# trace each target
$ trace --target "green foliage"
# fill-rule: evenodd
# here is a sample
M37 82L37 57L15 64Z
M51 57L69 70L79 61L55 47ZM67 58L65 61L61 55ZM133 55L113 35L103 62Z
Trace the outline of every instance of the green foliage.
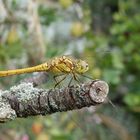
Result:
M0 45L0 62L1 64L6 62L7 56L5 55L5 51Z
M20 44L19 42L17 43L11 44L7 45L9 44L1 46L0 47L0 60L1 64L0 69L3 63L4 66L5 64L8 60L8 59L12 59L16 58L16 59L21 57L21 56L23 49Z
M120 50L123 56L123 61L122 59L124 70L125 68L125 76L122 80L124 84L125 81L125 83L127 82L126 79L130 76L134 76L134 78L129 84L131 83L131 87L128 87L129 91L133 86L133 94L129 94L128 92L124 98L125 102L129 105L127 106L136 106L140 104L140 99L139 101L140 95L140 94L136 94L135 83L135 82L140 83L139 75L140 65L139 67L140 59L140 47L139 49L140 43L139 35L140 27L140 13L138 13L137 5L136 1L132 2L126 1L127 2L122 1L122 3L120 0L119 10L118 12L114 14L114 23L110 30L111 32L111 43L118 47ZM139 92L140 88L136 90L138 90Z
M2 27L0 22L0 48L0 69L5 69L3 67L14 66L11 68L31 66L36 64L40 61L45 61L46 59L65 54L71 55L88 61L90 69L87 75L96 79L102 79L109 83L110 89L109 97L119 109L115 112L114 108L111 108L107 106L102 106L102 112L98 113L103 115L103 112L109 116L109 121L101 120L97 113L94 117L94 111L88 111L78 112L77 115L73 114L74 118L80 125L76 124L67 113L56 114L51 116L44 117L40 119L36 118L32 118L14 121L8 124L8 128L15 129L15 131L19 130L27 134L32 139L43 139L43 138L52 140L67 139L71 140L84 139L96 139L100 140L104 139L113 140L123 139L123 136L118 135L118 123L120 123L120 128L126 135L133 134L132 137L139 138L139 134L138 130L139 124L140 102L140 46L140 4L139 0L117 0L113 1L109 0L88 0L83 2L75 0L67 2L65 0L59 1L35 1L39 9L37 9L40 23L39 26L34 22L32 23L31 11L27 10L28 1L22 3L17 0L7 0L8 6L12 15L16 17L11 19L20 19L17 23L5 23ZM9 79L9 77L0 79L0 87L5 88L14 84L22 79L22 76L18 78L15 76ZM37 130L40 126L44 128L37 134L32 131L32 127L36 121L39 123ZM43 38L41 38L33 26L39 27L40 25ZM15 12L21 14L20 18L16 16ZM49 84L54 83L49 81ZM115 127L113 129L111 124ZM31 30L33 30L31 35Z
M119 84L121 79L120 78L120 71L119 71L115 69L105 69L104 72L104 80L105 78L107 82L108 80L108 82L116 85L117 84Z
M40 17L41 23L44 25L48 25L57 20L56 10L55 9L46 7L42 5L41 4L38 10Z
M125 96L124 100L127 105L128 103L128 106L132 107L139 106L140 108L140 94L138 93L139 94L135 93L128 93L127 96Z

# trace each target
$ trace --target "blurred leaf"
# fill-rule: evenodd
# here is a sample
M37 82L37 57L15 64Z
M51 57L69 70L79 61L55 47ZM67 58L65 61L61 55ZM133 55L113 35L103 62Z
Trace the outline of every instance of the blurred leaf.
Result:
M8 58L4 49L1 45L0 47L0 62L1 64L5 64L7 59Z
M102 73L101 69L100 69L96 67L94 69L93 67L92 73L93 79L100 79Z
M79 37L83 34L84 30L84 27L82 23L80 22L74 22L73 24L72 22L71 33L74 37Z
M117 22L123 21L127 19L127 16L125 15L120 14L122 13L115 13L113 16L114 20Z
M7 38L7 42L9 45L12 44L16 43L19 39L19 36L15 27L12 27L9 32Z
M36 140L49 140L49 136L45 133L40 133L36 138Z
M60 5L64 8L67 8L73 4L73 0L59 0Z
M120 71L119 70L109 69L105 69L103 72L103 74L104 80L110 83L114 84L118 84L120 81Z
M140 34L138 33L133 34L131 36L131 40L135 43L139 45L140 45Z
M69 134L68 134L64 131L62 131L56 128L54 128L50 131L52 140L65 140L69 138Z
M124 102L130 106L130 107L139 106L140 106L140 94L132 93L127 94L124 98Z
M17 58L21 57L21 56L23 49L21 45L20 46L20 42L16 42L18 43L7 45L5 45L4 51L5 49L5 53L7 53L7 56L12 59L13 58L19 57Z
M129 54L134 50L135 46L133 42L127 42L125 46L123 47L124 53Z
M123 59L122 55L120 51L115 51L111 53L112 57L112 63L114 64L111 64L115 67L113 68L119 69L123 69L124 67L123 63Z
M110 30L111 34L115 35L118 34L122 34L127 31L127 28L125 24L116 24L118 23L114 24L114 25Z
M70 121L67 126L66 128L68 131L72 131L75 127L75 122L74 121Z
M40 18L42 24L49 25L53 22L58 18L56 13L55 10L55 9L50 8L40 5L39 10L38 8L39 12Z

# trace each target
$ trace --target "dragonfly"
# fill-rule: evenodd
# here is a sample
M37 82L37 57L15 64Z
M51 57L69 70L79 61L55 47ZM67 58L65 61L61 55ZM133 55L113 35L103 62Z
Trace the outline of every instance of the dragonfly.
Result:
M66 74L66 75L62 80L58 82L56 81L56 77L54 77L56 82L56 86L55 84L56 87L61 81L65 79L68 74L71 74L72 76L71 81L68 83L70 84L72 80L73 79L79 82L78 77L77 79L77 75L81 75L88 71L89 67L88 63L86 61L79 59L75 59L69 56L66 56L64 55L60 57L55 57L55 58L49 61L36 66L19 69L11 70L0 71L0 77L4 77L9 76L22 74L26 73L41 72L51 72L58 75L62 75Z

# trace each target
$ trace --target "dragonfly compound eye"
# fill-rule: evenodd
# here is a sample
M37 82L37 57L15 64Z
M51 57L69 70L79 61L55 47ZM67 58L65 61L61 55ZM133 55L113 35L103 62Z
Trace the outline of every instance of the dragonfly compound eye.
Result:
M86 72L89 68L88 63L84 61L81 60L81 66L83 70L83 72Z
M85 73L89 68L87 62L82 60L77 60L75 66L75 71L80 74Z

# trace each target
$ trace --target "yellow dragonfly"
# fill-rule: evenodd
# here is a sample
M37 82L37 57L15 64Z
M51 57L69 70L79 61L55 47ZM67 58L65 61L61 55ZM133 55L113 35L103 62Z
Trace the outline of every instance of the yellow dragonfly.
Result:
M59 75L57 74L61 75L66 74L66 76L54 86L57 86L61 81L65 79L68 74L70 74L72 75L72 79L71 80L73 79L77 81L78 81L77 76L77 74L83 74L88 71L89 67L87 62L83 60L79 59L75 59L68 56L60 56L62 57L57 57L49 61L39 65L31 67L19 69L12 70L0 71L0 77L3 77L15 75L26 73L39 72L54 72L52 73ZM57 83L56 79L55 80Z

